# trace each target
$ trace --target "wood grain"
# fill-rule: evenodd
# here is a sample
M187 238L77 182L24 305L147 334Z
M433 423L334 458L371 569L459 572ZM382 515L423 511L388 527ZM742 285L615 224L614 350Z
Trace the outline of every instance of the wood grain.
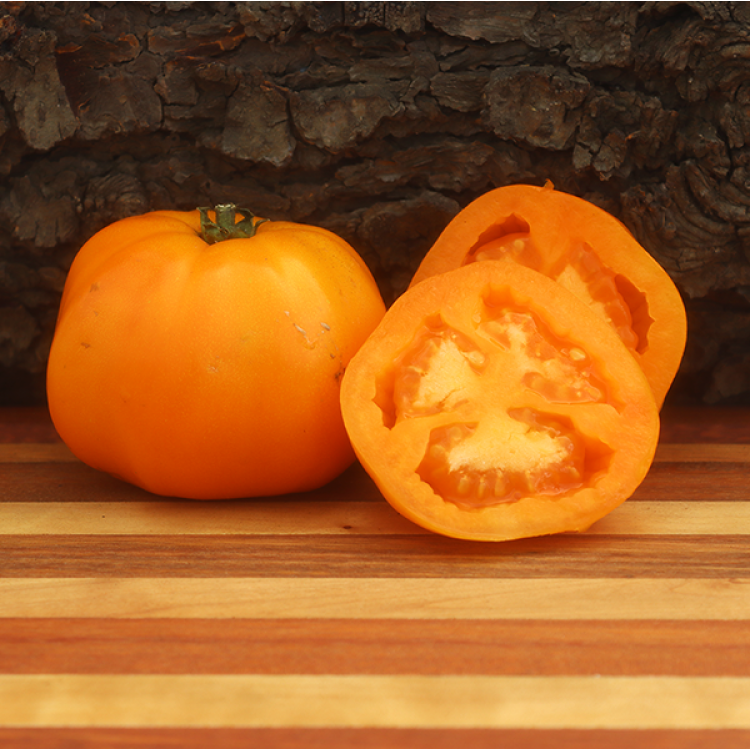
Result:
M77 675L0 675L0 726L11 727L145 727L296 727L505 728L520 727L597 729L603 725L621 729L750 729L750 677L650 677L646 679L621 676L582 677L578 676L396 675Z
M630 730L601 728L595 729L463 729L443 728L439 729L351 728L190 728L159 728L87 727L82 729L57 727L52 731L41 729L5 729L0 726L0 743L3 747L22 748L51 748L66 747L89 748L240 748L475 748L623 748L627 750L634 748L746 748L750 743L750 732L746 730L716 729L702 730Z
M495 545L449 539L424 531L394 513L358 464L328 487L306 495L217 503L196 503L153 496L82 465L57 439L44 411L0 412L0 747L744 747L750 740L750 411L713 409L666 414L661 442L651 471L633 498L586 532Z
M242 619L181 618L124 619L58 618L0 619L0 672L4 674L260 674L592 675L750 676L750 643L745 620L565 620L509 619L505 620L357 619L340 620L313 618Z
M42 505L19 502L7 502L0 505L0 528L8 535L183 535L232 535L275 536L339 535L352 536L365 531L369 535L425 535L429 533L400 516L384 502L358 503L354 502L267 500L262 503L194 503L155 500L151 502L114 503L93 501L87 504L50 502ZM587 534L630 535L727 535L750 534L750 502L700 502L651 501L625 503L589 529Z
M750 579L594 578L477 579L465 578L217 578L178 578L40 578L0 579L0 609L6 617L29 618L44 617L175 618L209 617L214 618L319 618L492 619L521 618L557 620L576 619L667 619L750 620Z
M163 536L7 535L0 537L1 575L17 578L70 578L123 577L273 578L367 577L376 572L379 577L471 578L478 579L503 577L519 579L558 577L666 578L674 577L725 578L750 577L747 536L613 536L589 534L520 540L497 546L474 542L450 540L436 535L355 535L284 536L198 535Z

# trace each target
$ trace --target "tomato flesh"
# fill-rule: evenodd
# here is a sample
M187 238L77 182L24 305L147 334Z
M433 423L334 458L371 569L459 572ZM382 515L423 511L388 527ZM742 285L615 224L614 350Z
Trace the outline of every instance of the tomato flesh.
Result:
M391 374L392 404L381 403L385 422L394 426L404 419L443 415L483 406L476 420L456 422L433 429L418 474L443 498L465 507L513 501L531 493L554 495L582 486L585 475L585 443L573 429L530 409L502 408L502 399L487 395L503 382L498 373L508 375L549 402L562 404L607 403L605 384L585 351L557 336L533 313L488 298L474 317L476 339L449 326L439 317L427 318L405 352L396 359Z
M463 264L485 260L511 259L527 267L544 273L558 282L586 303L614 328L627 347L634 351L642 351L647 348L648 330L653 321L647 313L640 318L636 329L628 302L618 286L616 274L602 262L588 245L582 242L574 243L564 255L553 260L544 261L529 232L515 232L501 234L489 242L474 249L467 254Z
M649 384L638 364L610 326L576 296L542 274L514 262L486 260L424 280L397 301L346 370L342 393L343 414L355 451L388 500L401 513L432 530L463 538L504 539L585 528L625 499L645 475L658 437L658 411Z

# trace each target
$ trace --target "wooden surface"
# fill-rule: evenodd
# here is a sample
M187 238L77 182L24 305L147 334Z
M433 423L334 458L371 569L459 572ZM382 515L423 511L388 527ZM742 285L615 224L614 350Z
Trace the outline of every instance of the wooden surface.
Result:
M304 496L225 503L161 500L92 470L75 460L58 440L44 411L0 409L0 747L747 747L750 743L750 412L741 410L675 410L665 413L658 457L636 496L586 533L498 544L462 542L427 533L393 512L358 465L323 490Z

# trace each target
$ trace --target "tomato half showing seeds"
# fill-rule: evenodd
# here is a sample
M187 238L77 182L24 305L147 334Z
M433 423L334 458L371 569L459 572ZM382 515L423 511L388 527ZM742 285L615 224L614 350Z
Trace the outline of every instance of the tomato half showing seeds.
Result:
M612 326L639 362L651 385L658 405L662 404L681 362L686 342L686 315L681 297L670 277L617 218L587 201L555 189L548 183L545 187L513 185L492 190L473 201L452 220L424 258L412 281L413 286L429 276L486 259L511 259L555 279L585 302Z
M203 499L267 495L307 490L323 485L344 470L355 458L342 421L339 402L340 379L350 359L386 311L378 289L364 262L345 241L324 229L285 222L262 222L248 214L237 223L231 206L222 208L220 223L203 222L211 245L202 236L200 213L159 211L116 222L92 237L75 257L65 286L48 366L48 400L54 426L75 455L88 464L158 494Z
M542 274L508 261L485 261L429 278L399 297L347 368L341 391L343 417L358 457L392 507L417 524L448 536L480 540L504 540L585 529L627 499L646 475L656 448L660 418L650 387L639 365L610 326L571 293Z

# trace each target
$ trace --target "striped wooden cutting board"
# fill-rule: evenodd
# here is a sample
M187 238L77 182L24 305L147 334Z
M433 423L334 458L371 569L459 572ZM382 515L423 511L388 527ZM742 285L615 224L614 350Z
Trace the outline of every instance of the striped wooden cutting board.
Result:
M0 409L0 746L14 747L748 747L750 733L750 411L705 409L666 412L657 462L636 496L586 533L498 544L462 542L424 532L393 512L358 465L320 492L269 500L205 503L161 500L83 466L59 443L44 411Z

